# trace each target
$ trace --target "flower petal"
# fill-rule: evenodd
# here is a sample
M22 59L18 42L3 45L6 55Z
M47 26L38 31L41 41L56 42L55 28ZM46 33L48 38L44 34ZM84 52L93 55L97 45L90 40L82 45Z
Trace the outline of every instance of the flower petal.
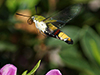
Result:
M62 75L60 71L57 69L52 69L54 70L50 70L46 75Z
M16 75L17 69L14 65L10 64L7 64L0 69L0 74L3 75Z

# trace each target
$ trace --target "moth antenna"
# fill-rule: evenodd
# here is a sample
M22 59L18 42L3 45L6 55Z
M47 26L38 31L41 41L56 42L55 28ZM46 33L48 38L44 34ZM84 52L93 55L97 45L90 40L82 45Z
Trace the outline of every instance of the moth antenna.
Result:
M18 13L16 13L16 15L18 15L26 17L32 17L30 16L25 15Z
M36 16L37 14L37 6L35 6Z

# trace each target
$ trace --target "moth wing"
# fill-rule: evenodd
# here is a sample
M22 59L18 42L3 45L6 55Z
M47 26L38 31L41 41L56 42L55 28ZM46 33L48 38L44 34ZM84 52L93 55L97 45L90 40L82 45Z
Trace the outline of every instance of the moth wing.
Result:
M56 20L56 22L52 22L56 27L60 28L64 26L65 24L66 26L66 23L73 19L80 11L82 6L81 4L76 4L71 6L70 6L61 11L54 15L49 19L54 20Z

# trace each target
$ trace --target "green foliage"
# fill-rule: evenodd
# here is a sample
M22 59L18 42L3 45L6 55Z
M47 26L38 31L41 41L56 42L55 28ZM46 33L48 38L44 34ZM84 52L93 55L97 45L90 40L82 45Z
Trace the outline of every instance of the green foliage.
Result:
M35 6L35 4L36 6L39 1L40 0L23 0L25 1L21 0L17 1L19 0L7 0L6 2L6 6L7 6L10 12L14 12L18 6L20 10L21 9L25 9L34 8Z
M16 51L17 49L16 45L14 45L8 42L0 41L0 51Z
M34 74L39 67L40 65L41 60L38 61L38 62L32 70L27 74L28 71L27 70L23 72L23 74L21 75L34 75Z
M72 28L74 27L70 27L68 26L65 31L63 28L62 31L66 32L70 33L69 34L73 39L74 41L78 40L76 41L80 41L82 49L84 53L84 55L91 61L88 61L85 59L84 58L82 55L82 53L78 50L81 50L77 48L77 45L70 46L66 44L62 44L64 43L61 41L50 39L49 38L48 45L53 46L58 46L56 45L60 44L58 45L62 47L61 50L60 54L61 58L67 66L77 69L88 75L99 75L100 73L99 71L100 67L96 66L99 65L100 65L100 45L99 47L100 41L99 43L100 39L98 38L100 38L96 32L91 28L87 26L86 26L81 29L76 27ZM88 63L92 62L91 63L91 64ZM75 37L76 39L73 38Z
M80 49L78 49L78 45L76 45L77 43L76 44L72 46L68 46L67 44L62 44L62 41L58 41L58 40L53 41L53 44L50 42L52 42L50 39L48 42L49 45L52 46L57 46L58 44L56 43L60 43L59 44L59 46L63 47L61 49L60 55L62 60L66 65L66 66L79 70L80 72L85 74L86 75L100 75L100 70L99 72L100 66L99 68L100 64L100 45L99 47L100 41L99 43L100 39L98 38L100 38L96 32L91 28L88 26L83 27L80 31L79 27L78 30L75 26L74 30L72 27L68 27L67 26L66 31L67 32L70 32L70 36L72 37L71 34L72 34L74 38L75 35L77 39L75 39L73 38L75 40L80 41L82 50L83 51L85 56L87 57L89 61L86 60L80 51ZM69 29L69 31L67 31L67 28ZM74 32L76 33L73 33ZM89 64L90 63L92 64Z
M27 70L23 72L22 75L27 75L28 70Z
M89 75L100 75L100 7L96 10L94 11L92 7L88 7L91 6L87 3L89 2L90 3L92 1L88 0L55 0L55 2L52 2L52 0L0 0L0 62L1 66L5 65L7 63L11 63L15 64L18 69L18 74L26 75L27 75L27 73L33 66L36 61L36 59L43 59L42 65L42 69L39 70L39 74L37 72L37 75L42 75L46 73L47 71L51 69L50 67L50 63L54 61L49 60L49 55L47 54L53 50L58 49L60 51L58 56L60 56L63 63L63 66L59 66L61 65L55 63L56 65L52 67L55 68L59 68L64 75ZM27 26L25 30L24 27L26 26L22 26L24 25L29 26L26 24L26 20L23 24L23 22L18 22L16 19L15 13L19 11L19 10L23 11L24 10L29 10L34 15L36 11L35 12L35 8L36 4L38 8L38 13L42 15L42 14L47 15L47 13L52 12L52 9L55 13L57 8L59 10L60 10L67 7L69 5L77 4L78 3L84 3L84 4L79 14L65 26L61 28L61 30L73 39L74 44L72 45L66 44L65 42L51 37L43 39L43 40L37 38L42 38L42 37L38 35L41 35L34 32L29 32L28 33ZM34 74L39 67L40 65L40 60L37 64L28 74ZM23 27L21 29L17 29L17 23L21 23L19 25L19 27ZM53 7L50 7L50 3L53 6L55 6L53 10ZM31 31L32 26L28 29ZM52 50L48 52L49 49L53 49ZM56 62L60 62L60 59L59 61ZM28 69L25 71L23 70ZM94 5L92 6L97 6L95 5ZM48 12L45 11L49 10L48 11ZM73 74L70 73L74 72L73 73ZM24 17L23 20L25 19Z
M86 54L86 57L87 55L89 59L90 59L93 63L95 59L96 62L94 63L97 63L100 67L100 45L99 47L100 41L99 43L100 39L98 38L100 38L98 34L91 28L89 27L85 27L84 30L85 33L81 41L81 45L85 54ZM82 34L82 33L81 32L81 34Z

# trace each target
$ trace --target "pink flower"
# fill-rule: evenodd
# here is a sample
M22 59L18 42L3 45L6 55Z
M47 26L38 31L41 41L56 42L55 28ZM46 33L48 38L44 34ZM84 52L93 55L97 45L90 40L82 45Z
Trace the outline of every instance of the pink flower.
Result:
M54 70L50 70L46 75L62 75L60 71L57 69L52 69Z
M17 70L17 69L14 65L10 64L7 64L1 68L0 71L0 75L18 75L16 74Z

